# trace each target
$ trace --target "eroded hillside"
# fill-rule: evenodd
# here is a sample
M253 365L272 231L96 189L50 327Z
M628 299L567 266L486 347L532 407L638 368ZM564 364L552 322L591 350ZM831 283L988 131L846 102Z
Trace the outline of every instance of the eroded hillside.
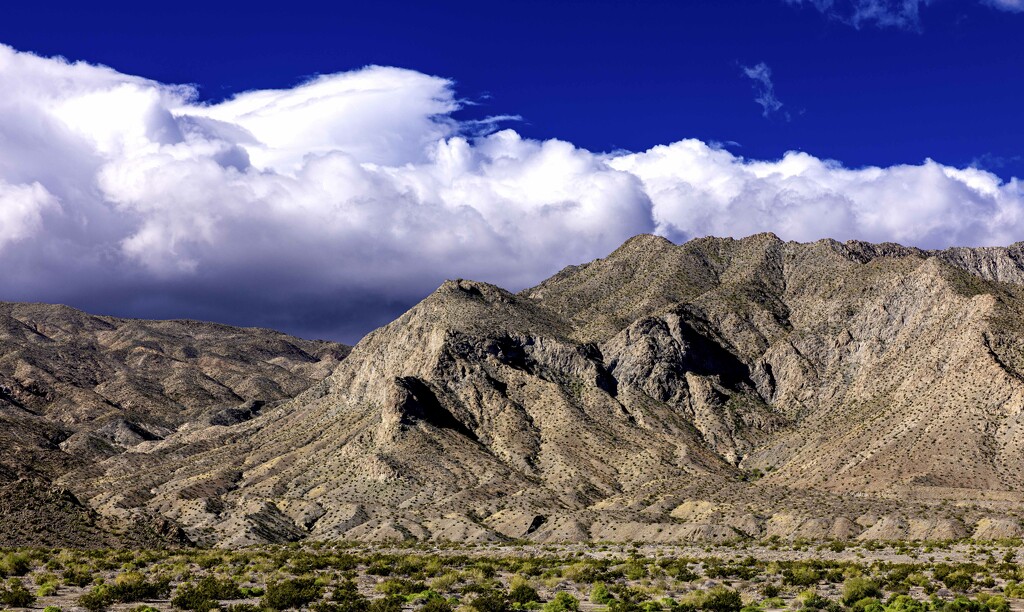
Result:
M566 269L540 285L515 295L485 283L451 280L396 321L368 335L328 377L291 400L231 426L182 430L73 472L63 481L103 517L159 516L171 520L197 541L229 545L301 539L620 540L667 541L745 537L912 538L999 537L1022 534L1018 509L1024 497L1022 440L1022 259L1020 246L928 252L894 245L851 242L786 243L769 234L739 240L708 238L677 245L655 236L637 236L605 259Z

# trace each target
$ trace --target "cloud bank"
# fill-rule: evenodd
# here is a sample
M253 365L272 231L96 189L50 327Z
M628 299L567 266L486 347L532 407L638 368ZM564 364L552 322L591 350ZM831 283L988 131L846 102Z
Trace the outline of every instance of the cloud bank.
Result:
M484 135L453 118L460 105L451 80L402 69L377 67L319 77L290 89L248 92L216 105L199 103L195 90L119 73L109 68L36 56L0 46L0 175L1 299L62 302L97 311L138 316L181 316L276 327L304 335L353 339L391 318L448 278L469 277L517 289L536 283L563 266L604 256L632 234L655 231L676 241L709 234L739 236L767 230L792 240L839 239L891 240L925 247L1008 244L1024 237L1024 189L1017 179L1006 182L981 169L948 167L928 160L918 165L853 169L803 153L787 153L781 160L748 160L697 140L686 140L635 153L597 153L557 140L530 140L508 129Z

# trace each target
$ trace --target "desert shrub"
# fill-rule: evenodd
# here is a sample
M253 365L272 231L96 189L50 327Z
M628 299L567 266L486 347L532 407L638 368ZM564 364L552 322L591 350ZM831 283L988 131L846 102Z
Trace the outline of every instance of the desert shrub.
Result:
M663 600L666 605L666 609L670 612L695 612L698 610L691 601L685 601L677 602L671 599Z
M152 581L148 581L140 574L136 572L129 572L117 576L111 583L98 585L78 598L78 603L91 612L97 612L105 609L114 603L129 603L152 599L160 599L167 596L170 592L169 581L164 579Z
M818 583L821 578L821 574L817 569L807 566L799 565L794 567L784 569L782 573L784 584L796 586L812 586Z
M6 606L17 607L21 608L30 606L35 601L35 597L24 585L18 578L11 578L0 587L0 603Z
M200 568L208 570L223 564L225 560L220 555L214 554L204 554L195 558L194 561Z
M705 575L709 578L734 578L748 580L754 577L758 574L758 568L754 566L730 563L719 563L709 562L704 571Z
M976 601L973 601L963 596L959 596L953 600L945 603L941 608L942 612L986 612L987 608L983 605Z
M598 582L592 587L589 599L591 603L602 605L607 605L615 599L605 584L601 582Z
M622 570L625 576L630 580L638 580L647 577L648 573L646 564L635 561L630 561L623 566Z
M775 609L784 608L786 604L784 600L778 597L774 597L763 600L760 604L760 609Z
M907 595L897 595L889 600L884 607L884 612L926 612L927 608L920 602Z
M723 586L716 586L704 592L703 592L695 602L698 608L710 612L738 612L742 607L742 601L739 593L736 591Z
M323 589L311 579L297 578L269 583L261 600L262 607L278 610L282 610L301 607L319 598Z
M265 612L264 608L257 605L246 603L239 603L222 607L223 612Z
M47 597L56 595L58 592L58 588L57 584L50 582L45 582L47 583L40 584L36 592L36 597Z
M511 609L508 601L504 594L498 591L492 590L488 592L479 594L469 605L479 612L507 612Z
M569 593L563 592L558 592L551 601L544 605L543 612L579 612L580 608L580 603L578 599Z
M984 604L989 612L1009 612L1010 608L1008 602L1003 597L984 594L978 594L978 601Z
M1010 579L1004 587L1003 592L1006 597L1013 598L1024 598L1024 585Z
M699 578L698 574L693 571L686 562L678 561L664 568L666 573L677 580L684 582L689 582Z
M356 583L350 579L335 585L332 594L330 608L331 612L365 612L369 607L369 600L359 592Z
M144 604L131 608L129 612L161 612L157 608L147 605Z
M141 574L137 572L129 572L118 575L107 587L107 593L111 602L128 603L152 599L160 599L167 596L170 592L169 581L164 579L149 581Z
M633 588L619 586L616 591L616 598L609 602L608 607L609 612L643 612L644 594L638 590Z
M111 601L107 596L107 585L99 585L78 597L77 601L80 606L91 612L99 612L106 609L110 605Z
M848 606L851 612L883 612L883 607L879 599L871 597L867 597L854 602Z
M594 563L586 562L580 562L563 568L562 573L563 577L577 583L592 583L606 579L604 571Z
M62 610L59 606L46 606L43 611L44 612L62 612Z
M864 577L854 577L846 580L843 587L843 592L841 600L844 605L849 606L858 601L868 598L878 598L882 597L882 591L876 583Z
M184 584L179 586L171 602L174 607L195 612L206 612L219 607L219 600L238 599L245 595L231 579L218 579L212 576L207 576L195 584Z
M448 572L434 578L430 583L431 588L438 591L449 591L453 586L459 582L460 578L458 572Z
M376 589L383 594L388 596L401 595L403 596L421 592L427 590L427 585L423 583L400 578L396 579L392 578L385 581L377 585Z
M387 596L370 602L368 609L368 612L401 612L404 600L401 596Z
M0 556L0 578L5 578L13 576L23 576L28 573L31 567L31 561L29 556L21 553L15 553L11 552Z
M777 598L780 592L780 588L776 585L772 583L765 583L760 585L759 592L761 596L767 599Z
M839 568L833 568L826 571L824 575L824 580L830 583L836 583L843 582L846 576L843 570Z
M971 588L974 581L972 575L966 571L961 570L957 570L946 575L942 578L942 582L949 588L955 591L964 592Z
M829 599L822 596L814 590L807 590L799 594L796 600L800 603L802 610L822 610L827 608L831 602Z
M525 582L523 582L514 586L509 592L508 599L511 603L523 606L532 603L541 601L540 596L534 588Z
M453 612L453 607L449 601L443 598L430 598L425 601L423 605L419 608L419 612Z

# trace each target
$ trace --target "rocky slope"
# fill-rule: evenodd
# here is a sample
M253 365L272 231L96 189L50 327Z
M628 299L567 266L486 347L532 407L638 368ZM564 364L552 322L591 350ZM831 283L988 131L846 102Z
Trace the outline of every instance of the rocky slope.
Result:
M75 471L63 481L103 517L125 519L143 513L171 519L197 541L227 545L306 538L379 540L396 538L668 541L733 537L890 538L1004 537L1022 534L1019 509L1024 497L1024 350L1024 257L1021 246L929 252L894 245L847 242L786 243L769 234L739 240L708 238L677 245L655 236L636 236L605 259L566 269L538 286L515 295L484 283L452 280L390 325L369 334L331 375L292 400L235 425L184 430Z
M126 532L81 504L69 489L53 486L52 480L72 470L163 439L178 430L236 423L251 418L265 407L292 398L331 372L350 349L342 345L297 339L270 330L246 329L189 321L145 321L93 316L64 306L0 303L0 498L7 507L0 515L0 543L25 544L60 541L77 545L155 542L174 531L165 520L143 520L144 533Z

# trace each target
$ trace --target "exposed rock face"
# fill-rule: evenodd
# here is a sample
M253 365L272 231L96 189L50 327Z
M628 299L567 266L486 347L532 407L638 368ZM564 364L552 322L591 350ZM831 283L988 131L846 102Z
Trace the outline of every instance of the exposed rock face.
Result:
M784 243L770 234L739 240L706 238L678 246L654 236L636 236L606 259L568 268L536 287L515 295L484 283L451 280L399 319L367 336L332 374L294 399L225 426L183 430L76 471L64 481L103 516L129 516L140 511L172 518L196 541L229 545L300 538L377 540L398 538L669 541L769 536L853 539L984 537L1018 532L1024 491L1024 329L1022 248L923 251L898 245L851 242Z
M270 330L246 329L189 321L145 321L93 316L63 306L0 303L0 488L5 488L25 510L32 509L32 528L6 514L0 525L0 544L31 544L120 545L161 541L180 542L180 529L165 522L138 521L143 529L134 535L129 528L121 539L109 534L109 524L88 514L92 511L57 494L51 480L67 472L132 449L141 450L178 431L235 423L254 417L264 405L290 399L330 373L350 349L340 344L297 339Z

